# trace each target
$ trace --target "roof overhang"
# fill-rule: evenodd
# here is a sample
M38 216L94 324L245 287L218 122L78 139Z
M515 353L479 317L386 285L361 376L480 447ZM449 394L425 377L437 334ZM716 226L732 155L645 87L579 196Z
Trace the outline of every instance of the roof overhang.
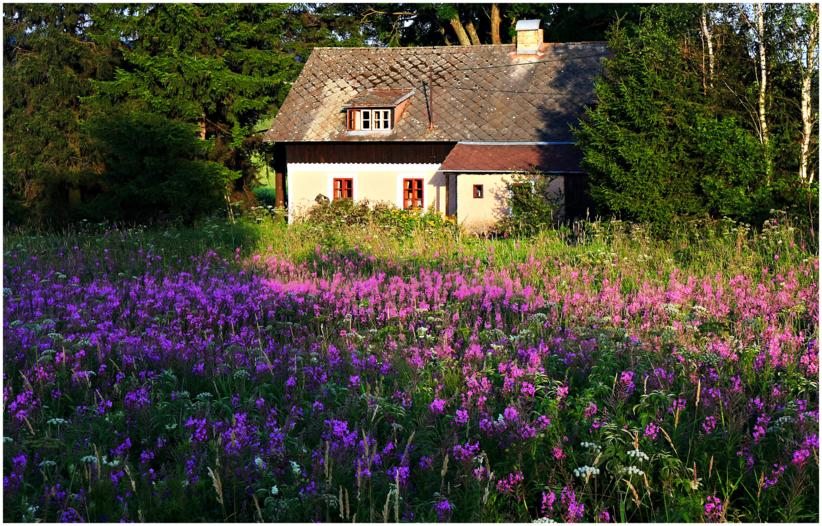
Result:
M582 158L582 153L573 141L542 142L476 142L466 141L457 144L442 163L440 172L486 173L518 173L534 171L556 174L573 174L583 173L579 166Z

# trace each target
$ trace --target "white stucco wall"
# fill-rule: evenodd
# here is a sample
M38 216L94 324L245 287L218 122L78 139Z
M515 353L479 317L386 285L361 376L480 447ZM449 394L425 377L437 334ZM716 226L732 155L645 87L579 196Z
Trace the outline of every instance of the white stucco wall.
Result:
M423 197L426 209L433 206L436 211L446 212L446 192L444 175L437 171L440 164L387 164L333 163L288 163L287 169L288 213L289 222L304 213L315 204L317 195L321 194L331 199L333 195L333 178L351 178L353 182L353 194L355 200L366 199L371 202L388 202L402 209L402 183L404 178L420 178L424 180Z

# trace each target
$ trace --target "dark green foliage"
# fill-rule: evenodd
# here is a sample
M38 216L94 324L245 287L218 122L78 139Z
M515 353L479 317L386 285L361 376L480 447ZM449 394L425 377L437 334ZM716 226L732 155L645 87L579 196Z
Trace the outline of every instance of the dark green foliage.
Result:
M326 202L320 202L311 208L303 219L306 226L320 231L335 239L345 228L353 226L370 226L375 228L389 236L407 237L418 231L441 234L445 233L457 234L458 230L454 223L437 212L431 211L403 210L386 203L370 203L366 200L353 201L345 199Z
M507 205L510 210L497 225L496 232L504 236L518 237L534 235L543 230L553 227L559 219L558 213L562 203L562 197L550 187L553 177L537 173L515 177L513 181L506 184L508 195Z
M137 113L96 118L88 127L99 146L105 163L105 170L102 182L104 190L84 210L90 218L140 222L161 218L179 218L188 221L214 210L223 204L226 185L240 175L219 164L204 159L208 144L197 139L191 126L170 120L155 114Z
M266 187L258 187L253 190L253 194L260 203L265 206L276 206L276 191L274 188Z
M4 8L4 97L3 104L4 126L4 202L7 212L6 221L42 222L67 217L71 194L79 194L93 184L99 169L98 161L80 127L81 120L89 116L89 109L80 103L80 98L91 93L91 79L105 76L111 60L108 47L91 43L90 32L97 30L86 23L100 7L80 4L6 4Z
M719 13L724 17L713 21L715 35L721 35L723 46L716 51L716 67L719 75L713 86L705 77L699 46L699 6L684 5L644 8L642 22L612 29L609 44L613 54L606 62L606 72L596 86L597 104L589 109L576 132L584 153L583 168L589 173L592 197L600 214L613 214L626 219L653 223L658 232L669 232L676 219L709 215L760 224L773 208L792 209L808 191L796 187L796 146L786 138L797 120L784 93L788 85L772 79L773 98L769 104L772 137L767 148L759 138L755 110L755 63L746 46L745 28L734 25L733 13ZM769 175L768 158L774 168Z

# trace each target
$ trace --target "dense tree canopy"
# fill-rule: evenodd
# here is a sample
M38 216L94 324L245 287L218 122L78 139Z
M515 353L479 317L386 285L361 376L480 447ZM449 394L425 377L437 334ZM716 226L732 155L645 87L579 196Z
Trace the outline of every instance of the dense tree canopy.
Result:
M599 40L610 38L612 54L604 77L597 85L598 100L578 130L599 212L665 224L673 217L710 214L755 221L773 207L805 209L815 194L817 181L818 9L811 5L768 4L761 9L738 4L645 6L604 4L328 4L8 4L4 6L4 202L6 222L45 222L106 214L101 194L114 191L109 175L121 170L92 132L105 116L133 114L135 118L163 118L189 129L204 144L187 155L191 161L219 163L234 182L224 192L252 185L264 145L260 138L314 46L398 46L494 44L512 42L517 19L540 18L548 41Z
M773 7L767 7L766 44L766 82L757 73L760 61L757 51L759 37L744 6L721 6L714 10L697 4L646 8L641 23L615 26L610 33L611 56L606 62L606 72L596 86L597 105L588 111L577 132L585 156L583 166L590 175L592 196L600 214L614 213L628 219L653 222L661 229L669 228L675 218L710 214L756 223L766 218L772 208L802 208L815 194L816 182L798 177L800 154L801 124L796 76L798 54L779 57L773 51L784 45L775 29L783 19ZM757 102L765 84L762 106Z

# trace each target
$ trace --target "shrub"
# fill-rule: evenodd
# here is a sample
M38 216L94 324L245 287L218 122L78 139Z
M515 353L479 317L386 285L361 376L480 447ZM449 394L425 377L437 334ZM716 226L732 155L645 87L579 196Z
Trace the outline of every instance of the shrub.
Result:
M190 221L224 206L224 196L227 184L240 175L220 164L204 160L208 143L198 140L191 126L149 113L135 113L110 116L92 121L88 128L102 151L105 167L102 186L104 190L83 208L84 215L96 220L104 219L116 221L144 221L162 218L179 218Z
M508 204L509 214L503 217L496 227L496 232L502 235L516 237L534 235L540 231L553 227L557 222L562 200L562 196L554 191L550 186L554 178L538 173L516 176L512 181L506 184L509 195Z
M252 190L255 197L262 205L267 206L276 206L276 189L271 187L259 187Z
M302 219L306 224L325 230L338 230L345 227L358 226L369 226L383 230L387 235L407 236L418 230L437 231L454 233L458 232L458 228L452 220L431 209L427 211L411 210L402 210L388 203L380 202L373 204L366 200L355 201L349 200L336 200L329 202L320 202L312 207Z

